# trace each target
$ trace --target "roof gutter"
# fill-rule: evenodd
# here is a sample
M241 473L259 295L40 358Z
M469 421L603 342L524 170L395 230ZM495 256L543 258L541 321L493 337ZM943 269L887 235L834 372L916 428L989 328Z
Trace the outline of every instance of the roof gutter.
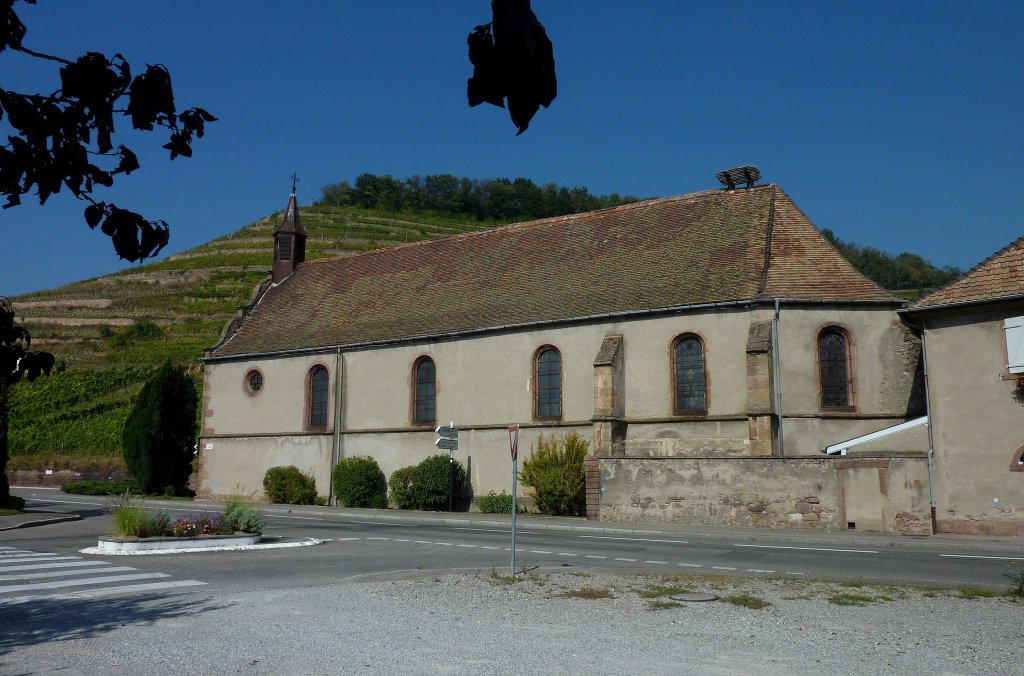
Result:
M446 332L341 344L325 345L316 347L248 353L232 355L205 357L201 360L206 363L214 362L243 360L258 357L296 356L307 354L320 354L332 352L336 350L351 350L407 343L416 341L455 338L503 331L609 319L620 319L691 311L754 306L768 301L752 300L751 299L675 306L666 308L653 308L596 314L567 318L540 320L518 324L513 324Z
M519 324L512 324L445 332L340 344L331 344L314 347L247 353L232 355L204 357L200 361L207 363L244 360L259 357L279 357L329 353L339 349L352 350L431 340L457 338L503 331L612 319L625 319L683 312L763 305L773 307L775 299L757 298L751 299L724 301L603 313L566 318L538 320ZM840 303L850 305L899 305L905 302L899 299L886 300L808 299L778 299L782 305L820 305Z
M912 315L922 314L926 312L940 311L986 305L993 305L1003 303L1024 301L1024 293L1015 295L959 302L928 306L916 307L910 307L897 310L899 314L908 315Z

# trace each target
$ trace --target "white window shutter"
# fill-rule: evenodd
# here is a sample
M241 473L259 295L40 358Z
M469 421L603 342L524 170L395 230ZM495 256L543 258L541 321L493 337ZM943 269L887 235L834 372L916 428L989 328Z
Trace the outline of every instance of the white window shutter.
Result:
M1024 374L1024 316L1019 317L1009 318L1004 320L1004 325L1008 359L1008 369L1011 374Z

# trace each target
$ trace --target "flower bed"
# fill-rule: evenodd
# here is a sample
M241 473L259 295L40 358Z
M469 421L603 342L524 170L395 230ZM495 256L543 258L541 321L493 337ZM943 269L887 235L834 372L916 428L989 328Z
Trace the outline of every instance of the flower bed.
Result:
M236 534L234 535L204 535L189 537L149 537L145 538L117 537L103 537L98 540L97 548L105 552L115 553L157 550L200 549L246 546L259 543L262 536L258 534Z

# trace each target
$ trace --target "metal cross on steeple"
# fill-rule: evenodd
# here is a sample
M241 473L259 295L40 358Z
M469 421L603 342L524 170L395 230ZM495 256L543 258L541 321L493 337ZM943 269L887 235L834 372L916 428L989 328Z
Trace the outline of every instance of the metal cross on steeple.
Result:
M292 194L295 194L296 190L296 185L299 179L296 173L292 173L291 178L293 183L292 186L292 191L291 189Z

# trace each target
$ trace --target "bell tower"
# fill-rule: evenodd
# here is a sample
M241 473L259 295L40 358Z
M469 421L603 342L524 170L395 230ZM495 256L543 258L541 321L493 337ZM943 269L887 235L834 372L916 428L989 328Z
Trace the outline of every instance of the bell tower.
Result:
M274 254L272 270L272 283L277 284L285 280L293 272L295 268L305 260L305 247L307 235L300 222L296 196L296 187L297 177L292 175L293 182L291 195L281 223L274 232Z

